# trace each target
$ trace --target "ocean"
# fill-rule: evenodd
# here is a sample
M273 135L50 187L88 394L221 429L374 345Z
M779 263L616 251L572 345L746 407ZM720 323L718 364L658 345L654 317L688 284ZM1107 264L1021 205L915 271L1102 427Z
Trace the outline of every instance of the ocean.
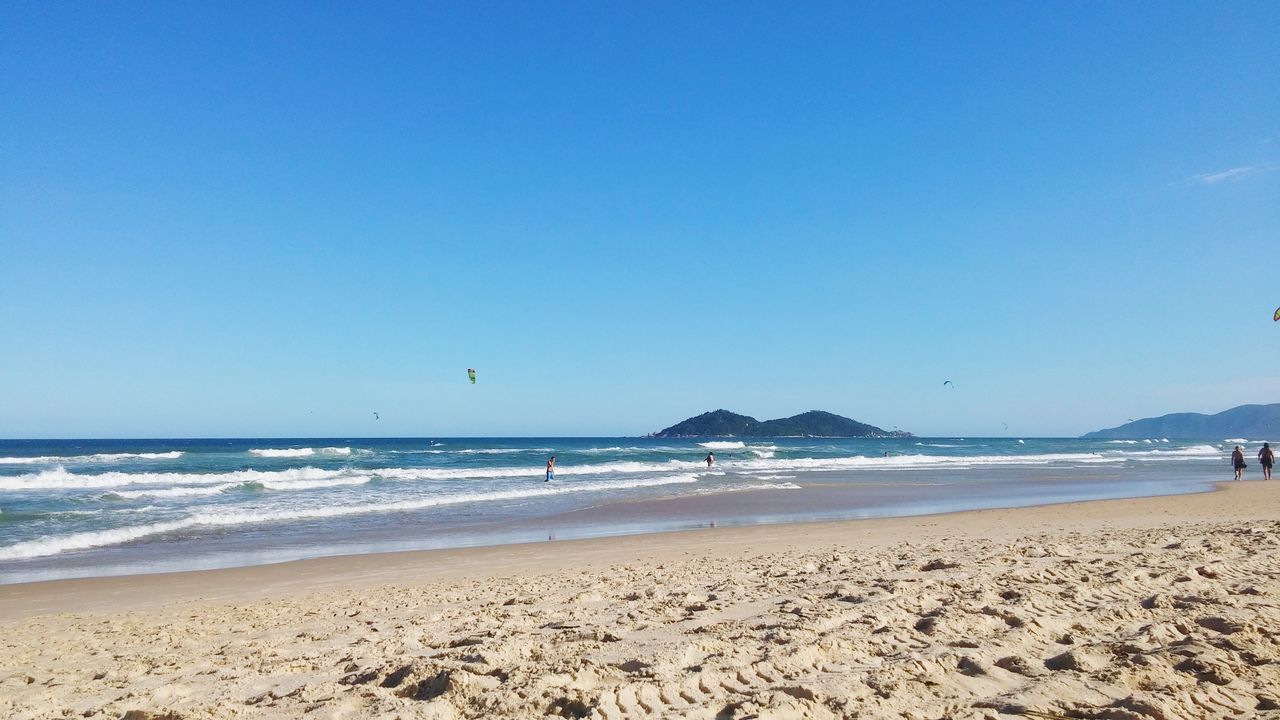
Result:
M329 555L528 542L743 524L907 515L1071 501L1198 492L1232 476L1227 461L1233 444L1257 445L1243 439L1186 441L1157 438L1133 441L1016 438L766 439L544 438L93 440L0 440L0 584L62 578L242 566ZM556 480L544 483L545 460L557 455ZM712 468L702 462L708 452L716 453Z

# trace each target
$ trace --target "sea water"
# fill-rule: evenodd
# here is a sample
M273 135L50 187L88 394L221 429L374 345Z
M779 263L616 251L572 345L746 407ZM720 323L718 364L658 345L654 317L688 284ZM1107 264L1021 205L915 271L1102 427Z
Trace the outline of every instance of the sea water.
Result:
M237 566L327 555L534 541L719 525L902 515L1092 499L1197 492L1231 476L1227 458L1238 439L1189 441L1154 438L1135 441L1011 438L765 439L541 438L106 440L0 441L0 583L112 574ZM556 480L544 483L546 460L556 454ZM713 467L703 462L708 452L716 454Z

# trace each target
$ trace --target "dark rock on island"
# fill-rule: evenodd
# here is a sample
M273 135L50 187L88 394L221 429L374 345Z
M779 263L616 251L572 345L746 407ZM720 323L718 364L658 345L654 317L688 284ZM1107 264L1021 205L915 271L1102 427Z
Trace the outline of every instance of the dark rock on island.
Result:
M1257 404L1243 405L1212 415L1197 413L1175 413L1153 418L1134 420L1120 426L1088 433L1081 437L1087 439L1134 439L1157 438L1196 439L1225 439L1232 438L1265 439L1273 438L1280 434L1280 403L1263 405Z
M810 411L790 417L763 421L721 409L690 418L651 435L660 438L693 437L868 437L873 438L896 437L912 437L911 433L903 431L890 431L831 413L822 411Z

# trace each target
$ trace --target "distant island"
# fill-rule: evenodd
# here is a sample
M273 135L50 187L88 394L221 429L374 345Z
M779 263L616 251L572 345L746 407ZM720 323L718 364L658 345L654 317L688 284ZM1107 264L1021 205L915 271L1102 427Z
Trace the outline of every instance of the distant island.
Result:
M1081 438L1090 439L1133 439L1156 438L1201 439L1273 439L1280 435L1280 403L1262 405L1258 404L1243 405L1212 415L1197 413L1175 413L1153 418L1133 420L1117 427L1087 433Z
M698 437L863 437L877 438L898 437L913 437L911 433L903 431L887 431L877 427L824 411L810 411L786 418L762 421L722 409L705 413L683 421L650 435L659 438Z

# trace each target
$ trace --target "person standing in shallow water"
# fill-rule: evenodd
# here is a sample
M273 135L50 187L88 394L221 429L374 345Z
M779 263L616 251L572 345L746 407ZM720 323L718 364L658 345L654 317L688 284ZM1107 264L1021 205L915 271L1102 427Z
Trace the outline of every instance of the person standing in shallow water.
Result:
M547 462L546 471L546 477L544 482L549 482L555 478L554 472L555 468L556 458L553 454Z
M1272 480L1272 471L1275 455L1273 450L1269 447L1269 443L1264 442L1262 447L1258 453L1258 458L1263 470L1264 480Z
M1232 464L1234 471L1234 480L1241 480L1243 471L1246 466L1241 445L1236 445L1232 455Z
M714 465L714 457L713 453L709 452L706 457L705 460L707 467L710 468Z

